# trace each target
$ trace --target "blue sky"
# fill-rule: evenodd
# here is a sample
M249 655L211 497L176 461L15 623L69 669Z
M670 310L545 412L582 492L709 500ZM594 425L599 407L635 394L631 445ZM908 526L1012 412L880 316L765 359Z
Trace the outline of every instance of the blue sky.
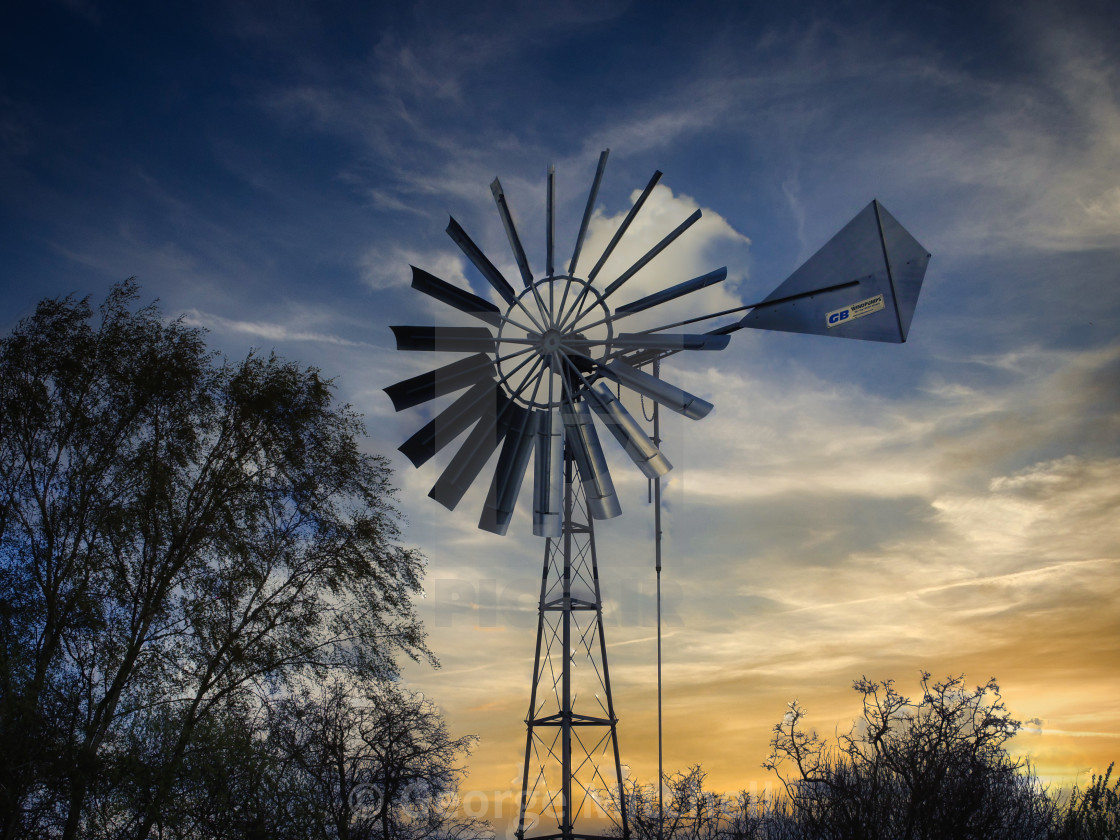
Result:
M1017 742L1051 778L1066 780L1120 753L1119 653L1120 455L1120 12L1108 2L940 4L617 3L475 4L244 3L132 4L69 1L6 4L0 21L0 328L9 329L45 295L104 295L112 283L136 274L145 298L210 330L212 345L233 358L259 347L320 367L367 420L370 450L393 455L408 535L430 558L425 614L441 671L410 670L409 678L444 707L455 731L482 733L469 784L495 793L519 772L541 550L522 511L505 539L475 530L482 487L451 516L425 495L446 459L415 471L394 448L423 422L421 409L396 414L380 389L427 366L394 350L388 324L431 320L434 310L408 287L411 262L485 296L486 286L442 231L453 214L508 276L517 276L488 187L500 175L531 258L542 266L545 170L556 165L558 253L569 254L600 150L612 149L587 249L596 255L655 168L665 173L630 247L640 253L698 206L705 218L635 283L654 290L727 264L729 281L692 306L715 308L760 299L875 197L934 254L907 344L896 346L742 330L723 353L674 358L670 372L718 407L706 420L668 422L666 585L672 611L666 646L668 768L702 761L723 788L763 782L766 733L795 696L826 733L857 713L849 682L862 674L915 686L918 670L1000 678L1013 712L1038 721ZM598 530L624 760L643 778L654 773L650 521L644 483L617 450L610 454L625 513Z

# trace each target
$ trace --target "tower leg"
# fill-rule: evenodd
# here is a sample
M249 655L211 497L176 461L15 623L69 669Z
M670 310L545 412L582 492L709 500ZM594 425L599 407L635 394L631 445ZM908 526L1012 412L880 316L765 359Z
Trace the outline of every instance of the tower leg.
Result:
M564 527L560 538L546 542L542 576L535 660L528 716L524 772L517 837L564 840L616 836L630 837L623 795L617 728L610 683L592 520L571 456L565 455Z

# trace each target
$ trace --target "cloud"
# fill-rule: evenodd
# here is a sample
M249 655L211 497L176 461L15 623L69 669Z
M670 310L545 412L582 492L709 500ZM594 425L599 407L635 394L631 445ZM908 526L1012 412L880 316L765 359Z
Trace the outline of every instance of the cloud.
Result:
M230 318L200 311L196 309L190 309L183 314L183 322L189 326L202 327L220 332L239 334L261 339L268 342L313 342L344 347L373 349L375 345L365 342L351 340L334 334L303 329L292 325L265 321L254 321Z
M937 213L919 221L939 249L958 256L1020 251L1058 251L1117 246L1120 216L1117 192L1120 183L1120 74L1116 70L1112 46L1102 31L1091 31L1084 16L1057 14L1042 3L1000 10L996 16L1003 25L1003 47L1025 57L1016 73L1003 64L966 67L949 56L920 48L900 63L887 51L891 71L878 81L866 75L866 82L882 96L883 108L874 143L860 143L856 126L844 122L834 134L837 155L849 156L847 170L900 195L926 193ZM910 111L914 96L923 103L925 114ZM833 106L840 112L850 103L841 98Z
M362 279L368 287L376 291L408 286L411 282L410 266L421 268L451 283L470 289L470 284L464 274L464 261L461 255L447 251L433 251L423 252L400 246L379 245L370 246L359 258L359 267ZM414 295L414 301L419 308L422 299L419 295ZM437 311L447 314L449 310L445 308Z
M699 208L703 216L629 280L610 302L612 308L708 272L723 265L729 265L728 280L628 319L619 329L635 331L686 318L708 314L741 305L742 301L734 292L743 279L750 239L736 230L719 214L708 208L701 208L691 196L674 194L666 185L658 183L601 270L596 284L605 286L633 265ZM619 228L628 212L628 208L612 215L598 208L591 219L577 274L587 276ZM698 332L713 328L718 321L684 330ZM631 204L638 199L641 191L636 189L630 196Z
M604 147L617 148L623 155L636 156L652 150L670 148L687 136L701 133L717 124L732 105L721 86L713 89L710 79L703 85L690 86L684 90L677 87L655 104L645 101L641 101L614 115L609 123L592 132L581 145L584 156L588 156Z
M962 540L949 550L984 557L989 569L1015 568L1028 556L1032 563L1092 562L1120 556L1120 527L1113 513L1120 505L1120 460L1087 460L1071 455L1051 461L1040 462L1010 476L997 476L990 481L988 495L978 498L963 494L948 495L933 502L939 516Z

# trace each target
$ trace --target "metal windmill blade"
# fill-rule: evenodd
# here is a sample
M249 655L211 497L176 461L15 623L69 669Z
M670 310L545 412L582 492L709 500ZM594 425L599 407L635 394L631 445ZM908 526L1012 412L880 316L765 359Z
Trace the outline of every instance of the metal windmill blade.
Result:
M613 309L611 297L702 217L697 209L622 273L606 282L599 275L662 175L655 173L586 277L575 274L609 152L602 152L567 272L557 273L554 249L554 171L548 173L545 272L535 278L501 183L496 178L490 186L520 277L515 288L453 217L446 231L491 287L504 308L414 266L412 287L481 323L471 326L392 326L399 350L462 352L469 356L385 388L398 412L459 391L466 391L400 447L418 467L466 430L471 429L429 495L452 510L481 473L494 452L501 448L479 527L502 535L507 531L530 459L534 462L533 529L538 536L559 537L561 527L560 502L564 451L574 459L594 519L612 518L621 512L595 422L609 431L643 474L652 478L672 468L606 384L630 390L695 420L707 415L713 406L699 397L636 369L639 357L693 350L720 350L728 345L727 335L663 332L619 332L614 323L621 318L659 306L726 279L724 267Z

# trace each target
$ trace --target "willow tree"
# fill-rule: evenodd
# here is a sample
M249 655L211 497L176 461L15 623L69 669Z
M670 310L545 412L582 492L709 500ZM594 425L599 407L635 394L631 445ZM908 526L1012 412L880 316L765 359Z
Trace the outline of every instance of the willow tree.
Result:
M59 835L70 838L95 832L146 837L166 801L194 735L212 713L239 696L344 671L362 679L393 677L396 656L429 657L411 600L418 591L423 558L401 546L386 461L360 451L361 419L334 399L331 384L314 369L255 354L233 364L208 351L202 331L163 317L154 305L136 309L137 285L129 280L115 287L98 310L73 297L45 300L0 343L0 756L0 837ZM126 752L131 738L156 711L161 722L153 751L140 763ZM133 791L128 807L104 807L124 790Z

